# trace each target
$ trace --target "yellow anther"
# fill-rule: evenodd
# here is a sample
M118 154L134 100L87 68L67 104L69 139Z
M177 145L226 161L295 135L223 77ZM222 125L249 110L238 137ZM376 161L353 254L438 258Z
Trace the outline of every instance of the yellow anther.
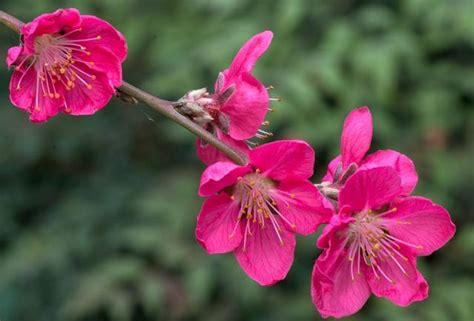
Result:
M60 70L59 70L61 74L65 74L66 70L65 68L60 68Z
M59 93L55 93L54 97L57 99L60 98L60 94Z

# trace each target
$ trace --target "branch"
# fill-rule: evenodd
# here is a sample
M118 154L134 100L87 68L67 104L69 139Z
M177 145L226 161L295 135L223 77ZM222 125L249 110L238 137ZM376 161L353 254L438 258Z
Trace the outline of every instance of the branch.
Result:
M20 30L24 23L16 18L0 10L0 22L2 23L9 28L17 33L20 33Z
M213 135L200 126L196 124L189 119L175 111L171 102L161 99L146 92L124 81L121 87L118 88L119 91L148 105L170 119L177 123L220 151L222 152L238 165L242 165L246 164L246 157L218 139ZM19 33L21 27L24 23L16 18L0 10L0 22L15 32Z

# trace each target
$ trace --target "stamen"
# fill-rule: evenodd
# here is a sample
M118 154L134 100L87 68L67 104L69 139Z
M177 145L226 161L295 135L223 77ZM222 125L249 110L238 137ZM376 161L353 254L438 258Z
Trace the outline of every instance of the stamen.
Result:
M365 264L369 266L377 279L381 276L389 282L395 284L393 277L389 276L382 267L381 263L386 264L392 264L406 276L408 276L408 272L402 264L400 259L406 261L409 259L402 254L400 245L404 245L417 248L423 248L419 245L415 245L400 239L390 234L387 226L394 223L394 220L384 218L384 216L397 210L397 208L393 208L381 213L376 213L370 210L358 213L354 216L355 221L349 225L346 239L344 243L349 242L350 243L347 254L350 261L350 272L352 280L354 280L354 263L357 258L357 271L360 275L360 257L362 256Z

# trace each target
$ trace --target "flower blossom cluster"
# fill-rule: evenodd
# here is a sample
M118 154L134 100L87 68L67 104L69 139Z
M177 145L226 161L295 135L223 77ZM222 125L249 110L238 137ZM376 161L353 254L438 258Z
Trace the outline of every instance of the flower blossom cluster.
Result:
M209 254L216 254L232 252L243 271L258 284L268 286L283 280L290 271L295 256L296 234L307 235L315 233L321 225L325 226L316 244L322 251L314 265L311 283L311 297L316 308L323 317L344 317L360 310L371 294L386 298L401 307L428 297L428 284L417 268L416 257L429 255L447 243L454 236L455 228L446 209L426 198L412 195L418 179L413 160L394 150L381 150L366 156L370 147L373 131L371 114L368 107L357 108L348 115L342 128L340 155L331 161L321 183L311 183L315 164L315 150L303 140L279 140L254 147L249 146L248 139L266 137L270 134L261 129L270 106L269 90L252 73L255 64L270 46L273 36L272 32L266 31L252 37L239 51L228 68L218 74L213 94L204 89L190 91L173 106L247 159L245 164L236 164L220 151L199 139L196 144L198 157L208 166L202 174L198 194L206 198L197 218L196 239ZM75 9L61 9L53 13L43 14L21 28L22 44L9 49L6 62L13 70L10 85L10 99L14 105L30 114L31 122L43 122L61 112L73 115L91 115L106 105L122 82L122 64L128 52L124 37L108 23L94 16L82 15Z
M354 109L345 120L341 137L341 154L331 161L321 183L314 185L310 181L315 163L315 153L310 145L301 140L288 140L276 141L253 148L248 147L244 140L252 136L259 136L258 128L268 108L269 96L263 91L265 87L252 77L255 87L245 87L236 82L229 85L229 79L243 70L246 76L270 43L272 33L264 32L253 37L240 50L229 68L219 75L215 94L201 97L212 118L205 126L218 137L246 155L248 160L244 166L236 165L210 146L203 147L198 141L198 155L209 167L202 173L199 194L206 198L197 219L196 238L209 254L233 252L238 263L251 279L262 285L271 285L285 278L293 262L295 246L295 234L309 235L316 232L319 226L325 224L324 229L316 244L323 251L314 264L311 285L311 294L314 305L323 317L342 317L350 315L360 310L371 294L384 297L401 307L428 297L428 283L417 269L416 257L429 255L447 243L455 233L455 228L446 209L426 198L411 195L416 186L418 178L413 161L407 156L392 150L381 150L366 156L371 144L373 130L371 114L368 106ZM258 96L256 88L262 91Z

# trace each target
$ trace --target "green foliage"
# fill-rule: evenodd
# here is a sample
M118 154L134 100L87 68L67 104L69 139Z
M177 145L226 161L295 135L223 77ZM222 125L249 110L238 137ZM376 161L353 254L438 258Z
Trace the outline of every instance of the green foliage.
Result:
M315 182L322 176L326 164L338 151L339 134L345 114L354 107L370 104L375 122L375 140L372 149L387 148L400 150L415 160L421 180L415 194L425 195L448 207L459 229L456 237L446 248L419 262L432 287L430 299L404 309L373 297L362 312L347 320L474 320L474 259L474 169L474 90L474 25L472 0L347 1L277 0L255 1L220 0L142 1L108 0L100 1L2 0L2 9L27 21L39 14L65 6L77 6L81 11L108 19L127 36L130 52L123 70L126 80L168 99L178 99L186 90L212 86L218 71L226 67L241 44L252 35L267 28L276 32L273 45L254 71L261 80L276 87L272 96L283 96L283 103L273 105L277 111L268 117L276 137L304 138L314 145L318 159ZM316 235L299 239L294 265L287 279L272 288L259 287L245 276L230 255L208 256L194 240L194 225L201 201L196 195L200 172L204 168L194 156L192 135L144 106L133 107L116 100L92 118L58 117L41 126L28 123L27 115L12 107L8 99L8 71L3 67L0 82L0 315L2 321L33 320L37 321L260 320L319 320L308 294L312 265L319 252L314 245ZM16 44L19 37L0 27L0 56L4 57L8 47Z

